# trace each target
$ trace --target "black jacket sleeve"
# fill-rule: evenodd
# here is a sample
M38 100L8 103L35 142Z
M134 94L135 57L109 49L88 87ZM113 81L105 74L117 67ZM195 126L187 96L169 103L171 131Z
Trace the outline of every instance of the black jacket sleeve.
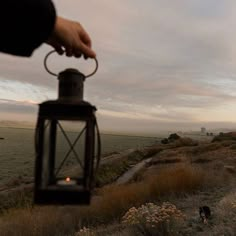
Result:
M1 0L0 5L0 51L11 54L21 56L25 56L29 57L37 47L38 47L45 41L46 41L52 32L54 27L56 16L56 12L53 3L49 0Z

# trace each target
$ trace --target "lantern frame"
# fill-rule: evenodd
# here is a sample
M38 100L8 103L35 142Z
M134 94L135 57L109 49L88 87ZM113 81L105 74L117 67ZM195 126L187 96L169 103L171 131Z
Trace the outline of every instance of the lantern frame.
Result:
M95 114L96 108L87 102L83 101L79 103L62 103L56 100L57 101L48 101L39 105L39 114L37 124L35 140L36 155L35 176L35 183L34 202L37 204L89 204L91 199L91 191L93 187L94 175L95 144L95 131L97 124ZM84 162L83 179L81 184L78 178L76 186L70 187L57 186L55 182L56 181L55 172L54 173L55 167L56 133L56 125L59 120L62 121L83 121L86 123L85 132L85 145ZM45 127L45 122L51 120L49 136L49 153L47 157L44 153ZM49 176L48 183L44 187L43 174L43 164L46 158L48 160Z
M96 67L94 72L86 76L77 70L75 69L67 69L61 72L57 75L49 70L46 62L49 56L56 51L51 51L46 56L44 62L45 68L49 74L58 76L59 83L58 100L48 101L39 104L39 109L35 137L35 148L36 152L35 171L34 204L90 204L91 198L91 192L94 186L95 175L99 165L101 153L101 143L100 136L95 114L96 110L96 107L83 100L83 96L84 82L86 78L91 76L98 70L98 62L95 57ZM66 185L59 184L60 179L56 176L60 169L72 150L76 154L74 147L83 132L85 132L85 137L83 161L83 166L80 161L79 163L83 169L82 174L84 175L81 177L74 178L73 181ZM57 138L57 130L59 126L70 147L68 154L61 163L58 172L55 173L55 169ZM81 121L85 123L85 127L78 135L78 136L72 144L60 122L61 121ZM49 128L48 141L49 139L49 147L47 155L44 151L45 150L46 128ZM95 155L95 143L97 146L97 152ZM49 121L49 127L44 124ZM76 155L78 162L79 160L78 155Z

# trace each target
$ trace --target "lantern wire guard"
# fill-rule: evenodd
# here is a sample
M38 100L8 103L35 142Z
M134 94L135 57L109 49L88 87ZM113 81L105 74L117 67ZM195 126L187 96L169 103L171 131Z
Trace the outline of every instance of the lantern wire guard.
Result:
M90 204L90 193L94 186L101 158L101 140L99 128L95 114L96 108L89 103L83 100L83 83L86 78L90 77L96 73L98 69L98 62L96 58L94 59L96 65L95 69L92 73L85 75L74 69L68 69L58 75L47 68L47 59L51 54L57 52L53 50L46 55L44 61L44 66L47 72L54 76L58 76L59 82L59 96L57 100L49 101L40 104L39 115L36 127L35 138L36 159L35 172L35 203L40 204ZM63 168L70 156L71 152L83 172L84 178L81 183L84 189L80 195L80 190L75 188L74 193L72 188L64 187L55 188L57 182L61 175L59 173ZM49 139L49 146L56 148L55 143L58 129L62 136L69 146L68 151L64 153L62 157L58 162L55 169L55 161L56 155L55 150L50 149L48 154L44 154L45 136L48 129L50 130ZM85 121L85 125L76 135L74 141L68 136L60 121L81 121ZM82 139L85 135L85 149L87 161L79 159L81 154L77 153L75 148L82 136ZM48 173L53 179L48 179L45 186L44 174L43 176L44 166L43 162L45 158L49 158L48 160L53 167ZM79 184L81 180L79 176L74 180ZM72 78L68 77L66 73L72 74ZM69 85L73 85L72 88L67 89ZM82 195L82 201L77 199ZM90 137L91 134L93 138Z

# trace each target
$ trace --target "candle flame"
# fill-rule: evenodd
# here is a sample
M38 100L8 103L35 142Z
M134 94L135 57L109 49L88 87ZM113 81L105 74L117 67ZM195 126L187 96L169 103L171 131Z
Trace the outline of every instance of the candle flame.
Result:
M70 180L70 177L67 177L66 180L66 182L70 182L71 178Z

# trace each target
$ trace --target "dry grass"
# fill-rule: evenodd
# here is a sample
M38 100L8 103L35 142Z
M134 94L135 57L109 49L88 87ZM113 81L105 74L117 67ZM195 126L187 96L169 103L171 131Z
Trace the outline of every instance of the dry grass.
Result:
M78 216L78 210L76 215L75 212L70 212L70 210L62 207L38 207L34 209L30 208L18 210L12 210L1 219L0 224L0 228L1 236L43 236L54 235L61 236L73 234L78 226L79 219Z
M150 147L146 147L141 150L139 151L141 151L143 156L146 158L152 157L152 156L156 155L156 154L161 152L162 150L163 152L163 147L159 145L154 145Z
M1 194L0 197L0 214L4 213L6 211L11 208L13 209L27 207L25 208L32 206L32 199L33 197L32 188L28 189L20 189L16 191L13 192L15 193Z
M212 218L210 222L210 227L205 227L204 235L227 235L231 236L235 235L236 229L236 192L235 192L228 194L220 201L216 207L213 212Z
M86 207L43 207L31 209L12 210L0 219L0 228L1 236L28 235L32 236L63 235L73 235L74 232L83 226L95 227L101 224L106 224L114 222L120 219L125 212L131 207L152 201L154 202L159 200L163 197L171 194L180 195L187 193L191 193L197 189L205 186L207 177L201 170L193 168L190 166L183 166L161 171L154 176L149 176L141 182L126 185L105 187L100 192L100 197L96 197L90 206Z
M220 149L225 145L221 143L205 143L203 144L193 148L191 151L191 152L193 155L197 155L210 152L212 151L216 151Z
M185 137L181 138L177 140L175 140L173 144L170 146L174 147L178 147L189 146L198 146L198 142L196 140L192 140L191 138L190 138Z
M219 149L213 150L212 151L210 146L209 150L198 154L199 155L192 155L191 158L192 163L201 163L218 162L216 161L222 162L222 165L225 162L230 162L230 160L234 160L235 158L235 154L236 154L235 150L231 149L231 147L230 146L221 146L220 151ZM224 144L222 143L224 145L226 144L224 142Z
M202 171L198 168L194 168L190 166L183 166L176 167L162 170L157 174L148 176L141 182L118 186L111 186L104 188L101 192L103 204L103 209L109 208L109 211L118 211L122 209L125 210L131 206L139 205L147 201L157 201L160 197L165 196L170 194L181 195L186 193L190 193L201 187L205 186L207 177L205 172Z
M134 225L129 225L117 224L113 224L111 225L105 226L98 229L95 229L93 230L91 235L80 234L76 234L76 236L144 236L143 232L138 227Z
M158 174L155 176L148 176L144 182L150 186L150 191L151 191L150 195L153 197L158 196L164 196L168 194L169 195L170 193L179 195L180 194L191 193L196 190L202 187L206 186L206 182L209 177L204 171L199 168L195 168L187 165L180 165L182 166L178 166L171 168L160 170Z

